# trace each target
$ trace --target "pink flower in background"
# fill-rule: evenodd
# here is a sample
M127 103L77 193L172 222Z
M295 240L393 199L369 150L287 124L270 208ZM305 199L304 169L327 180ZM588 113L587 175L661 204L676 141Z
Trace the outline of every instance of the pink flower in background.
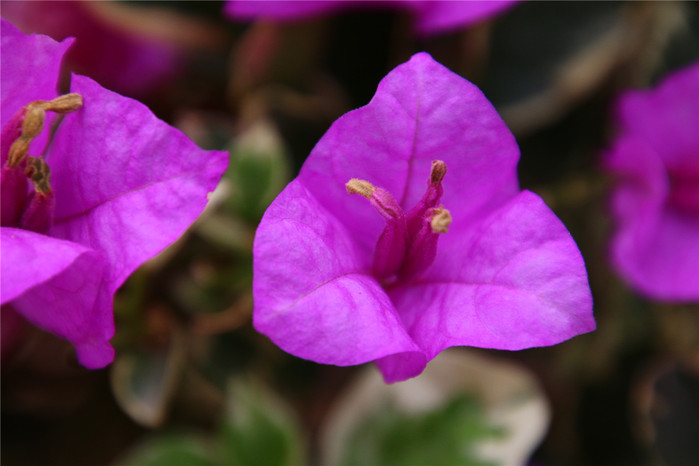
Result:
M80 363L89 368L100 368L112 361L114 353L109 341L114 332L112 309L113 295L123 282L139 265L177 239L201 212L227 165L227 154L201 150L180 132L158 119L143 104L106 90L88 78L77 75L72 76L71 94L57 98L56 85L62 58L71 43L69 39L60 43L41 35L24 35L8 22L2 19L1 79L2 107L2 153L1 302L32 323L74 343ZM65 113L49 145L44 149L53 113Z
M429 55L421 52L383 78L371 103L339 118L315 146L301 171L269 207L257 230L254 246L254 326L286 352L324 364L353 365L375 360L387 383L399 381L419 375L430 360L447 347L460 345L513 350L555 344L595 328L592 302L583 260L569 232L536 194L519 189L516 168L520 153L512 134L484 95L472 84L435 62Z
M89 76L111 90L136 97L142 97L167 83L183 65L182 52L159 36L157 31L146 33L125 19L121 19L109 9L114 7L104 2L76 1L12 1L2 3L2 16L27 33L41 33L60 41L68 37L75 37L74 44L66 54L65 62L71 70Z
M612 194L611 205L616 222L616 230L611 241L611 257L615 267L628 283L641 293L656 299L674 301L699 301L699 62L669 76L654 89L627 91L617 100L616 113L620 131L604 158L605 168L618 177L618 183Z
M235 19L248 20L263 18L292 21L354 8L392 9L399 8L409 12L414 16L416 32L423 37L446 32L478 22L496 14L514 4L517 0L485 1L428 1L406 0L384 1L354 1L350 0L322 1L271 1L227 0L224 10L228 16Z

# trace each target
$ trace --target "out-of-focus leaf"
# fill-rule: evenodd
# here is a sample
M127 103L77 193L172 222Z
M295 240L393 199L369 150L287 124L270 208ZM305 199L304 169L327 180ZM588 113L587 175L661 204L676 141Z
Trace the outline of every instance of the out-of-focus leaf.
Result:
M185 363L185 347L184 336L179 332L173 332L169 344L164 347L155 349L122 351L117 357L111 369L111 384L114 395L121 408L135 421L147 427L156 427L162 424L165 418L168 405L174 394Z
M322 464L334 465L339 464L495 464L512 465L523 464L546 432L550 416L547 402L535 379L525 370L515 365L482 355L477 352L452 349L444 352L431 362L421 376L398 384L386 385L378 372L372 368L354 384L338 402L323 426L321 440Z
M214 451L209 445L193 437L182 435L171 435L157 438L142 445L121 462L117 466L216 466L222 464L215 460Z
M297 426L284 405L261 387L253 383L236 380L231 383L228 413L221 430L221 441L225 457L225 464L244 466L262 465L271 466L296 465L303 464L301 441Z
M485 438L499 435L500 431L492 427L486 419L480 402L474 397L464 394L460 394L439 409L420 415L408 415L400 412L389 405L358 426L348 441L342 464L351 465L422 465L426 464L443 465L481 465L490 464L477 458L474 445Z
M226 178L230 180L232 192L227 205L236 213L247 220L257 223L267 207L289 180L290 170L287 155L278 133L272 124L264 120L258 120L249 127L234 143L231 149L231 159Z

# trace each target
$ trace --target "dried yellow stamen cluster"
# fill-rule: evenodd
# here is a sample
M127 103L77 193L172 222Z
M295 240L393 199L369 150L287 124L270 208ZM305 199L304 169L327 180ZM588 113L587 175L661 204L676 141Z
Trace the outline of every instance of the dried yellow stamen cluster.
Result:
M50 101L39 100L29 103L25 108L25 114L22 126L22 132L19 138L13 142L9 150L7 165L11 167L17 167L27 155L31 141L39 135L43 128L46 116L46 111L51 111L62 114L70 113L82 107L83 103L82 96L76 93L70 93L56 98Z
M29 103L26 107L20 137L13 142L9 150L7 163L8 167L18 167L23 160L27 160L25 171L26 176L31 180L34 185L35 190L38 194L47 195L52 192L50 184L50 170L47 164L42 158L29 156L28 153L31 141L39 135L43 129L46 117L46 111L51 111L61 114L69 113L83 107L83 97L76 93L70 93L56 98L50 101L40 100Z
M47 163L42 158L36 157L28 156L25 172L32 182L37 193L44 195L49 195L52 191L50 184L50 169Z

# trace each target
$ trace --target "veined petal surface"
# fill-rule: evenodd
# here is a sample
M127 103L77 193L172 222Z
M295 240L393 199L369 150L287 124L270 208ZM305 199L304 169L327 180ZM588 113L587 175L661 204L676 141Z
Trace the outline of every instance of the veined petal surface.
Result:
M84 108L65 117L54 139L48 161L52 168L52 182L56 196L56 213L51 235L85 245L102 253L109 265L106 275L110 290L115 291L134 269L178 238L202 211L207 202L207 194L214 190L227 165L228 157L224 152L202 150L178 130L158 119L141 103L106 90L90 79L74 74L71 89L84 97Z

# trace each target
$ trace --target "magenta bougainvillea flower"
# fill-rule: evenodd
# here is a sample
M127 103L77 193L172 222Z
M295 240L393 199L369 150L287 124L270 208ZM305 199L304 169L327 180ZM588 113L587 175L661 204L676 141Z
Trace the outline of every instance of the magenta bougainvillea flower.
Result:
M114 293L134 269L175 240L201 212L227 165L226 153L201 150L180 132L159 120L142 104L104 89L88 78L77 75L72 76L71 94L57 97L56 86L61 60L72 40L57 42L47 36L22 34L9 22L2 20L1 69L2 179L1 216L1 302L4 308L10 308L32 323L74 343L80 363L89 368L103 367L113 360L113 350L109 342L114 332L112 306ZM44 151L52 114L65 114Z
M478 88L434 61L427 53L419 53L384 77L370 103L339 118L316 145L299 174L268 208L257 231L254 246L254 326L288 353L321 363L345 366L375 361L388 383L419 375L430 360L447 347L459 345L513 350L555 344L595 328L590 291L583 260L569 232L536 194L520 190L515 169L520 155L513 135Z
M225 5L225 13L233 19L249 20L259 18L266 18L278 20L295 20L355 8L400 8L410 12L414 16L416 32L423 37L446 32L463 27L485 19L511 6L516 0L466 1L403 0L381 1L334 0L326 1L270 1L228 0Z
M656 299L674 301L699 301L699 62L669 76L656 89L627 91L616 102L616 114L620 131L604 158L605 167L618 177L618 184L612 195L611 206L617 225L611 243L611 259L616 268L631 286L645 295Z

